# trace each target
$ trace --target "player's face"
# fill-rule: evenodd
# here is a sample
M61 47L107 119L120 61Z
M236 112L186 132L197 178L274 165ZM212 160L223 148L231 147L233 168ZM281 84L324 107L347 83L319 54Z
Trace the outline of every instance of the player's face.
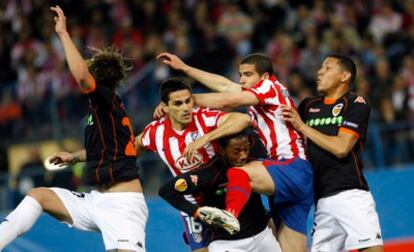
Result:
M251 87L261 80L265 78L265 75L260 76L258 72L256 70L255 65L251 64L242 64L239 66L240 82L241 86L246 89Z
M246 164L248 159L250 148L250 143L248 137L241 137L237 138L233 138L229 140L227 145L224 149L224 155L229 164L233 166L242 166Z
M186 89L182 90L176 91L169 94L169 100L166 109L169 116L171 120L173 127L180 130L185 128L192 120L192 111L194 103L193 100L192 95L189 90Z
M342 82L341 79L343 76L343 72L339 64L338 65L338 60L335 58L328 57L323 63L321 67L318 72L317 84L317 88L318 92L325 94L328 94L334 92Z

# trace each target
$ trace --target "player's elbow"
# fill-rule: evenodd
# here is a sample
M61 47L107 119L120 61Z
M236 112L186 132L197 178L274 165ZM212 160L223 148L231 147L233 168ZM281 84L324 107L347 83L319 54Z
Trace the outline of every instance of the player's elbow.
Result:
M336 157L341 159L347 157L350 151L348 149L344 148L341 148L337 149L334 153L334 154Z
M166 199L169 190L168 189L168 184L167 184L163 186L159 189L158 194L161 198Z

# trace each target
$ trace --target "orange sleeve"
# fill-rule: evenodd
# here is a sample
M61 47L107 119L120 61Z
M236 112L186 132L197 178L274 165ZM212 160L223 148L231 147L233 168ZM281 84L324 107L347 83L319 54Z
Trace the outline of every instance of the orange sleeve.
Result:
M92 84L90 85L86 88L85 89L84 85L80 84L80 89L82 93L87 94L93 92L96 88L96 82L94 78L92 76Z
M346 133L350 134L356 137L356 138L360 138L360 134L355 131L348 128L343 127L342 126L339 130Z

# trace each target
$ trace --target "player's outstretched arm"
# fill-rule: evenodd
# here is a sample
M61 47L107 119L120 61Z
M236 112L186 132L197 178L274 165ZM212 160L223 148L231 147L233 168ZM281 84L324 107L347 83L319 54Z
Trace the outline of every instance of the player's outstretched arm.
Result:
M232 93L213 93L193 94L194 101L197 106L203 107L207 107L215 109L227 110L231 110L238 107L253 106L259 104L258 98L252 93L247 91Z
M54 7L49 8L57 15L54 17L55 23L55 30L59 37L64 48L65 56L71 72L74 77L79 84L82 91L86 93L92 91L95 87L95 82L93 77L88 70L88 66L73 42L67 30L66 23L66 18L62 9L57 5Z
M185 149L183 155L188 159L186 160L192 161L198 149L202 148L204 146L210 142L215 140L221 137L231 135L240 132L252 124L250 118L247 114L236 112L231 112L233 113L228 113L221 117L218 123L218 127L215 129L204 135L198 139L190 143Z
M350 134L339 129L338 135L334 136L327 135L320 132L319 131L308 126L303 122L298 113L295 109L289 106L282 105L282 119L292 124L293 127L304 135L313 142L322 148L336 156L338 158L343 158L347 156L357 142L359 137L354 134Z
M201 83L210 89L217 92L240 92L242 87L238 84L220 75L215 74L198 69L190 66L183 62L180 58L173 54L165 52L158 55L156 58L162 60L163 63L169 66L174 69L182 72Z
M200 184L204 179L205 181L205 176L200 176L197 172L189 172L175 177L159 189L159 196L165 200L171 205L175 208L186 213L191 216L196 217L198 206L186 200L185 196L199 190ZM197 177L199 181L194 182L191 176ZM206 173L205 175L209 177L210 175Z
M61 166L68 165L72 165L78 162L82 162L86 160L86 150L84 149L72 153L66 152L59 152L53 155L49 158L49 162L56 165L63 165Z
M140 155L144 149L143 142L142 144L142 139L143 133L139 134L139 135L135 137L135 144L137 155L137 156L141 156Z

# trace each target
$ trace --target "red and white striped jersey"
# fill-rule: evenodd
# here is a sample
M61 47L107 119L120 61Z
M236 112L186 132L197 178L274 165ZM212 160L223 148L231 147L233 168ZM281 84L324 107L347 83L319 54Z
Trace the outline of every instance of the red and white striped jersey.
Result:
M265 146L269 157L276 160L298 157L306 159L303 140L303 136L293 128L290 124L286 124L281 117L280 105L288 105L295 108L295 105L286 87L277 80L275 76L271 76L271 78L267 80L263 80L259 82L252 87L244 90L251 92L258 98L260 104L249 107L249 112L254 122L260 138Z
M144 148L157 153L169 168L173 175L176 176L186 172L208 162L218 151L218 145L214 142L210 143L199 150L194 161L190 162L182 155L187 145L197 139L209 132L217 128L219 120L225 113L225 112L217 110L213 110L206 108L197 108L193 110L193 117L192 121L185 130L179 132L172 128L171 122L168 116L166 116L147 125L143 131L142 140Z

